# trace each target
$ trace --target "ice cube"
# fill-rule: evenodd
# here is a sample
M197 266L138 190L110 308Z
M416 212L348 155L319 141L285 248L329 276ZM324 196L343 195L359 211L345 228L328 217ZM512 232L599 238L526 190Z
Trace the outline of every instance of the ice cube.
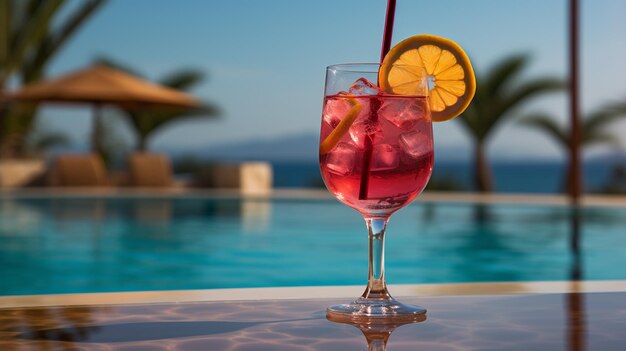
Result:
M360 116L356 120L351 126L349 130L350 135L353 141L359 148L364 149L366 140L369 137L373 141L383 137L383 131L378 121L373 121L367 116Z
M354 82L349 89L349 93L352 95L358 96L373 95L377 95L381 90L374 84L364 78L360 78Z
M374 147L372 155L372 164L371 168L377 170L391 169L395 168L399 165L400 159L400 152L397 147L389 144L379 144Z
M329 124L334 129L339 123L348 113L352 106L350 104L345 98L329 98L326 102L323 113L323 117L325 122Z
M432 142L432 138L428 135L417 131L412 131L401 135L399 144L403 151L407 154L413 158L417 158L428 153L428 152L432 152L433 146Z
M427 111L423 105L423 102L417 99L395 99L391 98L385 100L378 111L379 116L381 116L386 119L397 127L406 130L412 129L419 120L424 118L427 112Z
M417 130L426 135L432 135L432 125L431 118L429 115L428 117L423 119L419 119L417 123L416 130Z
M355 163L357 159L357 155L358 150L355 146L348 143L342 142L335 146L331 152L327 156L326 167L332 172L341 175L345 175L354 172Z

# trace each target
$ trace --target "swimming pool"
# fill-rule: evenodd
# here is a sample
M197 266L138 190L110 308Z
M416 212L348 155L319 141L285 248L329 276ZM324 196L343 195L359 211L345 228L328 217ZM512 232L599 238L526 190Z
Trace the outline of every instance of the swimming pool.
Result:
M238 198L194 197L22 197L0 196L0 295L189 289L331 285L365 285L367 241L363 222L357 213L331 199L294 199L248 200ZM626 208L584 207L579 214L581 251L577 253L570 248L572 233L570 209L560 206L521 205L490 205L415 202L394 215L388 227L386 265L388 283L393 284L494 281L565 280L579 274L585 279L626 279L626 234Z

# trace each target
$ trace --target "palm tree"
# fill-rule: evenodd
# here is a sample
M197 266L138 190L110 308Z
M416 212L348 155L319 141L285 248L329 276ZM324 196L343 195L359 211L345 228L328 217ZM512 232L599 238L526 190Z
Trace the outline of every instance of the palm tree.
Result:
M618 119L626 116L626 104L619 105L614 104L599 108L590 113L582 119L580 146L583 149L594 145L603 144L616 147L620 146L620 138L616 135L607 130L608 125ZM570 134L568 129L557 124L551 116L543 113L537 113L526 116L520 122L524 125L538 130L551 137L566 153L569 149L570 145ZM564 177L563 188L564 191L569 190L572 185L567 174L573 171L570 164L568 170Z
M24 85L41 79L49 62L69 40L97 11L108 0L85 0L76 5L69 5L70 11L66 10L67 0L0 0L0 91L5 90L7 82L15 80ZM0 106L0 155L12 157L24 153L26 135L32 128L36 111L36 107L10 106Z
M200 107L191 109L169 108L164 108L145 110L127 109L123 109L124 113L138 138L137 147L137 151L146 151L149 140L154 135L156 131L160 130L165 126L178 121L194 118L214 118L219 115L219 111L218 107L205 101ZM204 80L204 75L201 71L193 69L180 69L172 72L159 81L159 84L176 90L187 91L189 90ZM97 63L121 70L141 77L135 70L108 58L98 58Z
M461 117L457 118L474 141L474 178L477 190L484 192L492 191L492 179L486 155L486 143L493 132L503 121L512 117L515 109L532 98L548 92L560 90L565 86L560 79L550 77L519 81L521 72L528 62L528 57L524 55L515 55L502 60L484 75L477 77L477 91L471 104Z
M38 125L28 136L26 143L26 149L28 154L39 155L50 149L57 147L63 147L71 144L71 140L68 135L60 131L52 130L45 126Z
M126 113L137 134L138 139L137 148L138 151L145 151L149 140L156 132L166 126L178 121L195 118L211 118L219 116L219 110L215 105L205 102L200 107L191 109L165 109L149 111L139 111L127 110ZM178 90L187 91L199 83L204 79L204 75L199 71L188 69L180 69L170 74L160 81L160 84Z

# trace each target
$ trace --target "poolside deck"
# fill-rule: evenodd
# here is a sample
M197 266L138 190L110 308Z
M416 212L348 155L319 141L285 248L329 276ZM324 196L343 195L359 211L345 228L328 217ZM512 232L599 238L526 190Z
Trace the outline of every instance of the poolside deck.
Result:
M626 281L596 282L488 283L432 286L392 286L404 302L423 305L428 309L427 316L410 321L385 323L368 320L336 321L324 315L325 306L347 301L346 294L352 295L357 287L335 288L247 289L214 291L102 294L38 297L21 297L28 307L6 304L10 297L3 298L0 325L0 350L208 350L296 350L300 351L362 349L367 345L373 350L532 350L536 351L571 350L623 350L626 307Z

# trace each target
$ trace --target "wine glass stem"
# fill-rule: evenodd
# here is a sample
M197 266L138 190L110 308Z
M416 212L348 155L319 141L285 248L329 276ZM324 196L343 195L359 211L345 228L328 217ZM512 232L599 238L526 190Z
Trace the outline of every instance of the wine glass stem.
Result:
M391 299L386 286L384 268L384 253L385 247L384 243L386 227L389 217L365 217L366 224L368 229L369 247L368 257L368 285L361 298L368 299Z
M382 339L376 339L368 342L368 351L385 351L386 349L386 340Z

